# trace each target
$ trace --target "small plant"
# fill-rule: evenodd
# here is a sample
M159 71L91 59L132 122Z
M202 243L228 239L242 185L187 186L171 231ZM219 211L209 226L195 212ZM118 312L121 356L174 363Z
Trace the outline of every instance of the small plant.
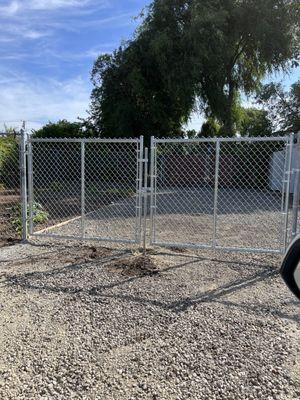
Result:
M33 223L40 224L46 222L48 219L49 214L45 211L44 211L42 206L38 203L34 203L32 207L33 221ZM22 231L22 211L21 206L19 203L17 206L13 207L12 212L15 217L12 221L12 224L15 230L20 234ZM28 208L26 212L29 212Z

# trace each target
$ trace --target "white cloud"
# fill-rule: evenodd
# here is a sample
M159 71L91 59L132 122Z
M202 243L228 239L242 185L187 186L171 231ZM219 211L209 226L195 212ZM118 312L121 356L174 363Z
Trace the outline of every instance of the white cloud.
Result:
M23 126L23 121L21 120L14 120L6 121L4 122L0 120L0 131L5 131L5 128L12 128L17 130L15 131L19 131ZM32 130L36 130L41 128L44 124L39 122L31 121L25 121L25 123L26 131L30 133Z
M2 124L6 121L20 121L22 120L34 122L39 126L44 123L50 120L55 122L59 119L67 119L73 121L79 117L84 117L89 104L90 86L88 82L80 77L76 77L72 79L61 82L53 79L34 79L24 76L18 77L14 74L6 73L6 77L2 77L1 84L0 109L0 120Z
M121 7L108 13L102 9L112 7L112 0L0 0L0 57L2 61L0 67L0 83L1 87L0 106L0 129L4 121L15 121L15 126L19 126L21 120L31 121L29 125L37 127L50 120L55 121L61 119L76 120L78 116L84 117L89 106L91 87L88 74L83 77L73 75L85 73L91 66L91 61L104 52L111 51L115 46L114 37L108 38L104 35L102 44L96 41L93 35L91 42L66 45L71 36L70 32L78 34L89 32L94 35L93 31L101 28L104 32L106 26L124 26L134 13L123 13ZM68 70L70 78L60 78L68 75ZM62 31L68 31L65 37ZM37 78L36 73L41 74Z
M0 15L3 16L12 16L18 12L20 8L20 2L15 0L2 6L0 6Z
M60 8L78 7L82 7L86 5L92 1L90 0L28 0L27 3L27 7L32 9L41 10L48 10Z
M41 38L49 35L52 33L48 30L43 30L35 29L31 27L26 23L22 24L2 23L0 26L1 39L0 42L4 43L9 42L16 40L23 39L28 39L33 40Z
M0 7L0 14L7 16L11 16L15 15L20 12L26 10L54 10L62 8L68 8L83 7L95 1L93 0L21 0L23 1L17 0L13 0L9 2ZM100 1L100 3L106 3L106 1Z
M24 36L29 39L38 39L42 37L47 36L48 34L47 32L43 32L29 29L30 30L25 30L23 36Z
M16 0L6 1L0 7L0 44L11 42L15 42L16 44L20 44L27 40L36 40L48 35L56 36L60 30L73 31L77 31L81 28L85 27L89 27L88 21L81 26L83 22L85 14L92 14L110 6L110 0ZM123 15L118 15L111 18L95 21L100 24L109 23L124 17Z

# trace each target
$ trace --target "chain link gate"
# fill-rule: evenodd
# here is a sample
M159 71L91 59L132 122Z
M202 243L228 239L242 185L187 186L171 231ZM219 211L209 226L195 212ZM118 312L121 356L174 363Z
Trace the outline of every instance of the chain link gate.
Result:
M150 188L148 184L148 150L144 148L143 137L136 139L31 139L27 142L28 170L29 236L65 239L95 240L146 245L149 238L151 246L199 248L279 253L285 250L290 238L298 229L299 196L293 196L293 206L290 201L292 192L299 194L300 161L293 174L294 154L294 135L285 137L188 139L151 139L150 160ZM150 217L150 235L147 231L147 217ZM291 221L289 213L293 209Z
M151 139L151 170L150 241L152 245L170 247L223 249L228 251L283 252L287 246L288 236L289 201L291 186L291 167L294 136L286 137L191 139Z
M34 236L67 239L94 240L125 243L141 243L142 208L143 136L139 139L30 139L28 143L29 235Z

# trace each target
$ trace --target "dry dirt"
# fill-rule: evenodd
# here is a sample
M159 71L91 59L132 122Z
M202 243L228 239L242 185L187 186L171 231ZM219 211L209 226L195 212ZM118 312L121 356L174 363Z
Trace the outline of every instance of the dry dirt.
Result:
M16 209L20 201L20 196L16 191L0 190L0 247L6 244L8 244L17 239L18 239L19 235L14 226L12 222L17 216L18 211Z

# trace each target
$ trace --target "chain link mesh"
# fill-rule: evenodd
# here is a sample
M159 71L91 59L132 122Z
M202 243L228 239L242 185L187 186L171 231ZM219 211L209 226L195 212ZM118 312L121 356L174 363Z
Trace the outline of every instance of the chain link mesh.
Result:
M155 187L155 202L154 231L155 241L166 243L182 244L191 243L202 245L209 245L213 239L213 227L214 183L215 172L214 163L212 159L215 155L215 150L214 143L201 143L201 145L188 142L184 143L178 143L168 142L166 143L158 143L156 149L156 161L155 172L156 176Z
M86 146L86 195L85 204L87 215L85 230L87 236L131 240L136 240L138 232L137 219L137 203L138 189L137 184L138 148L137 143L88 143Z
M30 217L34 221L33 228L33 233L38 234L117 241L137 241L139 237L140 199L139 168L140 144L139 140L125 142L84 140L80 141L51 141L32 141L32 162L33 190L30 209L39 210L41 218Z
M283 244L284 224L284 186L285 172L284 167L286 154L284 143L276 141L266 142L239 142L225 142L220 145L220 166L218 199L217 210L218 214L217 235L217 244L226 247L259 248L274 250L280 250ZM280 158L276 157L277 152L281 154Z
M179 246L200 246L247 249L281 250L283 244L285 211L285 170L287 166L287 141L282 139L268 141L246 140L223 140L201 141L155 141L155 164L153 168L153 200L152 243Z
M0 136L0 241L12 240L21 238L22 225L21 212L21 200L20 169L19 165L20 159L20 138L12 134Z
M291 199L287 192L289 151L288 139L198 140L159 140L155 141L151 156L153 160L151 168L151 244L234 249L280 251L284 248L289 208L285 206ZM142 222L142 141L68 140L57 141L33 140L29 146L29 188L31 232L38 235L80 238L137 243L141 242Z
M81 148L80 143L46 142L33 142L31 150L32 154L32 171L28 171L32 176L33 193L30 203L30 208L31 212L30 219L33 223L33 233L37 233L35 232L75 236L80 236L81 198Z

